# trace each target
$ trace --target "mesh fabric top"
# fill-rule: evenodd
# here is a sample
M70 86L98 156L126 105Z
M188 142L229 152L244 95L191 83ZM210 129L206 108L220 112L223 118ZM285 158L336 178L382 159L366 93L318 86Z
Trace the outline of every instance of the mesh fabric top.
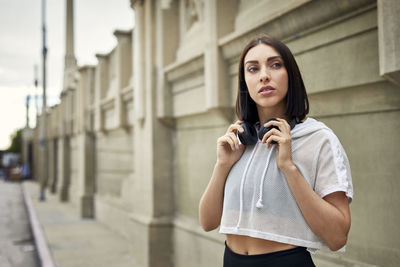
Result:
M256 145L248 146L242 156L232 168L227 178L225 186L223 210L220 229L220 233L243 235L306 247L313 252L317 249L327 247L320 238L315 235L306 222L294 198L284 175L277 166L276 159L276 145L272 145L269 149L259 141ZM349 163L344 150L337 137L326 125L311 118L307 118L303 123L297 124L291 132L292 138L292 154L294 163L306 181L321 198L336 191L344 191L351 202L353 195L353 188Z

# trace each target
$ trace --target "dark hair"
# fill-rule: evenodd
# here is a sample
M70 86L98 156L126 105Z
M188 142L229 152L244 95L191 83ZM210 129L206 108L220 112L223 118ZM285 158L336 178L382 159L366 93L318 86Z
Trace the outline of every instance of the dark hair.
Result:
M307 95L300 71L292 53L286 45L280 41L268 35L261 35L251 40L244 48L240 57L238 75L238 90L236 102L236 113L239 119L253 123L259 121L257 109L256 105L252 98L250 97L246 83L244 73L244 59L250 49L260 44L263 44L271 46L279 53L282 58L288 74L288 91L286 97L286 108L285 115L289 116L290 120L295 118L299 121L302 121L309 112L309 104Z

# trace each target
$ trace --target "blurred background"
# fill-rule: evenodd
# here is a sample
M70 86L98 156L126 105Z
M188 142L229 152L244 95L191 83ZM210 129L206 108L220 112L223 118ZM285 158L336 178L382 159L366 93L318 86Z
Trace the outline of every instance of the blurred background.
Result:
M345 149L351 165L355 197L351 204L352 224L345 253L334 253L323 250L312 256L318 266L398 266L400 262L399 214L400 182L398 171L400 146L398 130L400 126L400 2L395 0L289 0L283 1L261 0L168 0L82 1L65 0L47 2L47 84L43 82L41 2L1 1L1 63L0 67L1 105L1 147L10 150L3 153L3 170L8 180L30 181L22 184L32 201L57 266L85 266L83 260L88 254L97 265L117 261L109 255L124 255L119 266L221 266L225 238L216 230L206 234L198 224L198 202L210 178L215 162L216 139L236 120L234 110L237 86L237 69L240 52L246 43L257 34L267 33L285 42L294 54L301 70L310 100L310 116L324 122L336 133ZM83 243L82 236L88 235L95 227L88 227L88 222L111 235L94 234ZM46 106L41 103L43 87L47 90ZM38 68L38 87L34 83L34 65ZM27 95L31 96L28 110L25 103ZM71 241L79 231L81 239ZM14 129L21 129L8 139ZM98 244L113 244L106 248Z
M0 59L0 119L1 123L0 134L0 150L6 150L11 144L11 134L26 125L26 112L24 108L26 101L26 96L30 95L30 126L34 127L36 118L35 102L37 97L37 104L40 111L42 106L42 4L40 0L34 1L24 0L14 1L0 0L0 7ZM97 60L95 54L101 52L109 52L116 44L116 39L112 34L115 29L131 29L134 23L133 12L131 12L129 0L115 0L111 6L107 0L87 0L77 2L75 6L76 15L75 24L75 48L76 58L79 65L90 64L95 64ZM47 63L48 70L47 89L48 106L60 103L60 95L63 84L64 59L65 49L65 1L53 0L47 0L46 17L47 27L47 46L48 50ZM35 71L38 81L37 89L35 86Z

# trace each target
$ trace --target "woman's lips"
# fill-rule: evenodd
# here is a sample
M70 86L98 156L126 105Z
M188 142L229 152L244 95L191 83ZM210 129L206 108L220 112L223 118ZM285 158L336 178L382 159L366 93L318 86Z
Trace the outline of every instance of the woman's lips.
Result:
M276 89L270 86L264 86L266 87L262 87L258 92L261 96L267 96L273 93L274 93L275 90Z

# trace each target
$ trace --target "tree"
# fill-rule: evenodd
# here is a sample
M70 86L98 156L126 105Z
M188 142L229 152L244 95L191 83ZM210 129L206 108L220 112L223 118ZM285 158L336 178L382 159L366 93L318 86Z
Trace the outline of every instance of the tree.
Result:
M22 135L22 131L23 129L21 128L12 133L10 137L11 139L11 144L9 148L6 150L9 152L21 154L22 150L21 152Z

